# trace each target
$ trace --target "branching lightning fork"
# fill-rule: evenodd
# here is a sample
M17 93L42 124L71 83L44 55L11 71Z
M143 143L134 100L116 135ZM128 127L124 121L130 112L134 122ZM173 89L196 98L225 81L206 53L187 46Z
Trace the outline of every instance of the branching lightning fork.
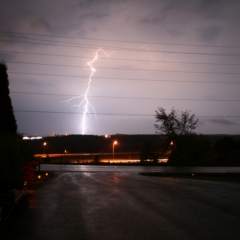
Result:
M77 107L80 109L83 105L83 112L82 119L80 127L81 127L82 133L84 136L86 129L86 119L87 115L89 112L89 107L91 107L95 114L95 110L94 108L90 103L88 99L88 94L91 86L92 78L96 70L93 66L94 62L98 59L99 55L99 51L100 53L102 51L105 55L109 56L114 52L112 52L108 54L104 49L100 48L96 51L94 58L89 62L86 64L90 67L91 73L88 79L87 87L85 92L84 95L79 96L71 98L64 102L67 104L74 99L83 98L79 105L74 105L71 107Z
M74 99L83 98L79 105L72 105L72 107L78 107L79 111L83 106L83 111L81 124L80 126L82 130L82 134L84 135L86 130L86 119L87 115L89 112L89 107L91 107L95 114L95 110L94 108L90 103L88 99L88 94L91 86L92 78L96 70L93 66L94 62L96 62L99 56L99 52L103 51L102 52L109 57L114 52L110 52L109 55L103 48L99 48L95 53L94 59L89 62L86 64L90 67L91 73L88 79L87 87L85 92L84 95L73 97L64 102L67 104ZM152 55L149 52L149 49L147 45L145 45L139 48L144 49L149 53L151 60L152 59L153 59Z

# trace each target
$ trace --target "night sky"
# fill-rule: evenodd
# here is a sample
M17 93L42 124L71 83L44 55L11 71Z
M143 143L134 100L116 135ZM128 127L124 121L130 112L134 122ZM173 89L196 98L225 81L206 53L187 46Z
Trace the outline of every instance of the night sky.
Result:
M199 120L196 132L204 134L240 134L240 28L240 0L234 0L85 0L46 0L36 1L0 0L0 60L4 60L8 67L11 96L19 133L35 135L66 134L82 134L83 113L85 109L83 100L87 89L91 68L87 63L94 59L97 50L101 48L105 51L99 51L99 58L91 65L96 69L88 93L89 104L85 124L85 134L101 135L106 134L154 134L155 110L162 106L168 113L172 107L180 111L191 110ZM67 103L66 101L74 97L78 97Z

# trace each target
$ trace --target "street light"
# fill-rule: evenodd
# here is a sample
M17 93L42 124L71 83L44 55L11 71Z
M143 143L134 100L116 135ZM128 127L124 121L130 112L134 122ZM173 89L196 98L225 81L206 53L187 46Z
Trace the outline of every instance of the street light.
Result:
M47 146L47 142L43 142L43 152L42 157L44 157L44 151L45 153L44 148L45 147ZM38 170L40 173L40 169L41 165L40 165L42 161L42 159L39 159L39 163Z
M43 142L43 155L45 151L44 152L44 147L48 146L47 145L47 142Z
M112 156L113 154L113 160L114 158L114 146L118 144L117 143L119 142L115 141L113 143L113 152Z

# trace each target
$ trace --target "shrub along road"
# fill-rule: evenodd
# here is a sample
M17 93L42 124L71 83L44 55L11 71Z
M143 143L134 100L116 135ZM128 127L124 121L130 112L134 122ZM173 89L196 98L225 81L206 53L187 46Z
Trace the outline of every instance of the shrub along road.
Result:
M166 178L157 178L128 173L74 172L57 173L39 189L29 191L17 207L1 233L1 239L36 239L60 240L65 239L206 239L240 239L240 224L239 220L240 212L239 200L240 196L240 184L223 182L207 181L198 181L190 179Z

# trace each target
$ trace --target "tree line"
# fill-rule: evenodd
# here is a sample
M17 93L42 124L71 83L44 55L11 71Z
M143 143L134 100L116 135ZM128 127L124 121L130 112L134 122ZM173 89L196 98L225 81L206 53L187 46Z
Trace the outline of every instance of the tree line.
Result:
M219 138L214 142L211 142L209 137L199 134L194 133L193 131L197 126L198 120L189 110L179 111L174 108L173 107L168 115L166 110L160 107L155 113L156 123L155 125L156 133L165 136L165 141L158 145L150 141L146 142L140 151L140 158L143 163L149 161L154 163L160 158L168 158L168 165L189 166L193 166L200 165L198 166L225 165L240 165L240 139L236 140L230 136L226 136Z

